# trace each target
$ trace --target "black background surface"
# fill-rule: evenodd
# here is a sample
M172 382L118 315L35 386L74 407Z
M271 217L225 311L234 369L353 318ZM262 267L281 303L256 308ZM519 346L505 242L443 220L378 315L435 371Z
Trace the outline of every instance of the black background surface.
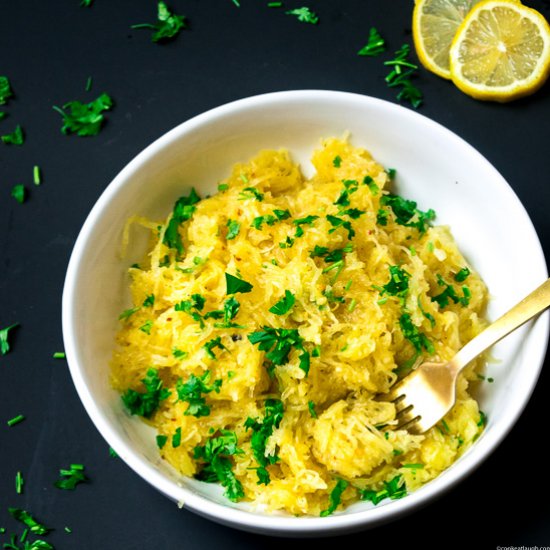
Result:
M79 0L0 0L0 73L9 77L16 95L4 109L10 116L0 123L0 133L10 132L19 122L28 136L23 147L0 146L0 328L17 321L22 325L11 334L12 352L0 359L0 523L9 533L22 531L8 515L8 505L27 509L55 530L47 538L57 549L272 548L303 546L307 542L264 537L222 527L176 507L116 458L109 457L108 447L91 422L78 399L65 362L50 358L63 348L60 315L62 287L69 254L87 214L108 183L139 151L172 127L208 109L233 100L270 91L309 88L343 90L395 101L395 93L384 84L384 58L359 58L355 52L366 43L370 26L376 26L387 40L390 52L411 39L412 1L398 0L285 0L287 10L307 4L320 15L320 25L308 25L267 6L267 0L242 0L240 9L229 0L170 0L174 12L187 15L190 27L165 46L151 43L149 31L130 30L132 24L156 20L155 0L95 0L93 8L79 8ZM355 548L491 548L514 545L550 545L547 452L542 448L547 428L550 376L545 370L524 414L503 444L472 476L438 501L408 517L387 526L329 541ZM533 97L505 105L478 102L461 93L454 86L422 69L416 83L426 95L419 112L443 124L471 143L503 174L528 210L548 256L550 244L549 141L550 83ZM100 135L89 138L62 135L60 117L51 107L75 99L89 102L105 90L117 103ZM53 488L58 469L76 461L84 463L92 481L71 492ZM15 183L25 183L31 194L22 206L9 196ZM15 493L14 476L19 469L27 482L22 496ZM43 169L43 185L34 187L31 168L37 163ZM550 17L550 2L531 0L526 3ZM27 419L10 429L5 422L21 412ZM83 91L88 75L93 77L93 91Z

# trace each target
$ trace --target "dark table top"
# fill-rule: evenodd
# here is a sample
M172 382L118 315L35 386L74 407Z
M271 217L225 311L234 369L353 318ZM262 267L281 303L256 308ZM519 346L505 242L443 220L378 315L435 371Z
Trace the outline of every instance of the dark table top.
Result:
M210 108L240 98L270 91L310 88L350 91L396 102L395 91L385 86L383 59L358 57L355 52L367 42L369 28L375 25L386 38L391 52L411 40L412 1L388 0L284 0L286 10L307 4L321 16L318 26L303 24L280 9L267 7L267 0L242 0L240 9L230 0L169 0L174 12L187 15L190 26L169 44L152 44L149 30L131 30L129 25L156 20L155 0L95 0L91 8L79 7L79 0L64 0L19 2L2 0L0 20L0 74L10 78L16 97L0 110L9 112L0 129L5 134L20 123L27 137L22 147L0 145L0 329L16 321L21 326L9 335L13 351L0 358L0 525L7 529L0 542L7 542L9 533L22 532L8 514L8 507L24 508L55 530L45 538L58 549L241 548L296 546L304 543L253 535L217 525L178 507L142 480L119 459L109 457L108 446L92 424L78 398L65 361L52 359L52 353L63 349L60 313L61 295L66 267L75 239L91 207L109 182L139 151L172 127ZM528 407L508 438L474 474L438 501L402 520L367 532L339 538L354 547L436 548L550 545L550 508L547 487L545 439L550 374L544 371ZM426 98L419 112L445 125L474 146L498 168L524 203L548 255L550 244L550 156L549 152L550 84L534 96L506 105L478 102L461 93L453 85L421 69L416 82ZM90 101L105 90L117 102L99 136L87 138L61 135L61 118L51 107L75 99ZM59 468L82 461L92 482L64 492L53 487ZM22 206L9 196L13 184L25 183L30 196ZM550 17L550 1L528 0L528 4ZM19 470L25 478L24 494L15 494L14 477ZM32 169L37 164L43 171L43 185L33 186ZM10 429L5 421L21 412L27 419ZM84 92L88 76L94 77L92 91Z

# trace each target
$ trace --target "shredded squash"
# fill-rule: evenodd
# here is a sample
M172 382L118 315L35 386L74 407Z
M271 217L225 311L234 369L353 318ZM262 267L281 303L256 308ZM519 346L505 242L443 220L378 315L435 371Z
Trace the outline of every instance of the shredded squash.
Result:
M313 155L314 177L306 179L287 151L262 151L247 163L236 164L216 195L201 200L193 194L179 202L165 222L152 222L139 218L131 219L151 232L151 250L142 263L129 269L133 307L123 313L111 367L112 384L132 414L139 414L158 431L159 454L184 475L222 484L228 499L250 501L262 512L281 511L296 515L327 515L363 498L372 502L404 496L443 472L475 441L483 427L484 417L469 392L483 361L476 361L459 380L456 405L442 423L420 436L396 428L394 405L373 398L388 391L398 378L430 355L445 361L485 327L484 312L488 295L483 281L458 250L448 227L431 225L435 214L391 193L392 172L379 165L366 150L352 146L346 139L325 139Z

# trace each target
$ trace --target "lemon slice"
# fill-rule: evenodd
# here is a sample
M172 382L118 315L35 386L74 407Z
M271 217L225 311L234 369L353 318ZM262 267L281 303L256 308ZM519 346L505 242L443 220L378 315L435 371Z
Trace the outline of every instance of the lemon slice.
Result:
M452 80L456 86L469 95L477 99L505 102L533 93L541 87L550 74L550 27L544 17L537 11L510 0L484 0L476 5L467 16L459 28L450 49L450 63Z
M424 67L443 78L450 79L449 50L453 39L460 25L468 13L480 0L417 0L413 13L413 38L417 54Z

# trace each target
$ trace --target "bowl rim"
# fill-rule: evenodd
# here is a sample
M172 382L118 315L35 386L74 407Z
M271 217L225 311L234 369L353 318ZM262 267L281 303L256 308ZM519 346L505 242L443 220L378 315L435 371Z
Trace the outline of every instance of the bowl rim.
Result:
M178 125L155 140L130 161L115 177L104 190L88 215L79 233L69 261L62 295L62 319L64 346L72 379L83 405L95 426L107 442L137 474L169 498L184 505L193 511L220 523L241 529L274 535L307 536L354 531L382 524L409 513L445 493L470 474L495 450L512 428L522 413L533 391L541 371L548 343L549 313L541 314L534 327L543 337L543 345L534 351L538 368L531 371L531 379L523 385L524 393L496 426L486 432L460 460L434 480L408 495L406 499L348 514L337 514L326 517L296 517L280 515L265 515L235 508L230 505L216 503L170 481L131 449L113 429L107 416L98 406L86 381L78 357L79 346L74 326L76 289L78 285L80 260L94 231L103 209L130 180L132 175L167 146L218 118L278 102L293 101L344 101L350 104L350 108L369 105L381 110L398 110L399 114L431 129L464 148L481 163L494 172L498 185L517 202L518 210L531 234L531 244L538 254L534 259L542 274L548 275L542 246L528 213L510 186L486 158L458 135L430 118L397 104L380 99L350 92L306 89L267 93L236 100L206 111Z

